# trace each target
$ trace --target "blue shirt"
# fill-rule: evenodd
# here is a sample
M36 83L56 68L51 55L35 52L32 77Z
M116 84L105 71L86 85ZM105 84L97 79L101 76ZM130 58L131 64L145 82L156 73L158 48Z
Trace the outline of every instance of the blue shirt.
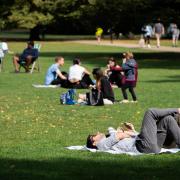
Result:
M37 49L33 48L26 48L21 55L20 59L23 60L24 60L28 57L26 56L32 56L33 59L37 59L39 54Z
M50 85L54 79L55 80L57 77L57 71L61 71L59 69L59 65L58 64L55 64L51 65L47 71L45 79L45 85Z

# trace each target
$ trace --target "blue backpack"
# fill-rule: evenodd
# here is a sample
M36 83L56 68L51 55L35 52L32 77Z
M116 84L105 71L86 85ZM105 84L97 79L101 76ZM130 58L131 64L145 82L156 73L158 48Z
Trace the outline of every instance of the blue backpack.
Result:
M66 105L73 105L77 103L75 99L74 100L76 93L77 92L73 89L69 89L71 90L68 90L68 92L64 93L60 96L60 103Z

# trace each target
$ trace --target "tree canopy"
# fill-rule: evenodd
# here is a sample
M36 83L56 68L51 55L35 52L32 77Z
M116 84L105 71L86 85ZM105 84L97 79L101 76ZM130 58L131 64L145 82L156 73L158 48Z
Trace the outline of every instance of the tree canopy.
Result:
M94 33L96 27L99 26L106 30L111 27L123 33L126 33L130 31L136 33L139 31L141 26L145 23L151 23L159 17L160 17L165 25L166 25L173 21L180 22L180 12L178 8L180 4L180 0L12 0L8 1L4 0L0 0L0 28L9 28L13 27L18 28L24 28L33 30L39 27L46 27L47 31L52 33L75 34L89 34Z

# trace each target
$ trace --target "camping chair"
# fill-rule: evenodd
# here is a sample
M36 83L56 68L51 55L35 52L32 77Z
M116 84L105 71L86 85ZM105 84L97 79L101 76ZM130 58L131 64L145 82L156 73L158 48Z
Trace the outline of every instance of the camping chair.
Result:
M4 54L3 50L2 43L0 43L0 73L3 69L3 62Z
M30 72L32 74L35 68L37 62L37 69L39 73L40 71L40 67L39 58L38 58L33 62ZM38 52L40 52L41 46L41 44L37 44L37 42L34 46L34 48L38 50Z
M32 74L36 67L35 68L37 62L37 69L39 73L40 71L40 66L39 59L38 57L35 61L34 59L34 63L33 61L31 68L30 66L31 71L30 69L30 74ZM38 52L40 52L41 46L41 44L36 43L35 45L34 43L34 48L38 50ZM25 62L24 61L20 64L20 68L25 66Z

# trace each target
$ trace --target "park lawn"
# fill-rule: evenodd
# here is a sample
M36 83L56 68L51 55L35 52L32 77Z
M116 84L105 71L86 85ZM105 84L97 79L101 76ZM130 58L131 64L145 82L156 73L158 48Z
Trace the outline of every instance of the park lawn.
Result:
M179 179L180 171L180 154L146 155L135 157L124 155L112 155L104 153L96 153L73 151L67 150L63 147L74 145L85 145L87 134L99 131L105 132L109 126L117 127L124 121L133 122L139 131L144 112L150 107L179 107L180 93L180 61L178 53L161 53L136 49L132 49L139 64L139 81L136 89L139 102L138 104L116 104L112 106L97 107L79 106L66 106L60 105L59 100L60 93L68 91L60 88L56 89L34 89L31 84L43 84L45 73L49 65L52 64L55 56L60 55L65 57L65 65L61 70L67 70L74 57L81 57L83 65L90 70L94 67L105 67L107 58L114 55L121 63L121 53L128 50L124 48L78 44L70 42L42 42L42 47L40 57L41 69L40 73L27 74L23 73L17 74L12 73L13 69L12 62L12 55L7 55L5 60L4 71L0 75L0 180L12 179L11 180L29 179L42 180L61 179L147 179ZM11 51L17 52L21 52L25 45L24 43L14 43L9 44ZM115 93L117 100L121 100L122 96L119 89L115 89ZM88 90L78 90L78 92L85 92Z

